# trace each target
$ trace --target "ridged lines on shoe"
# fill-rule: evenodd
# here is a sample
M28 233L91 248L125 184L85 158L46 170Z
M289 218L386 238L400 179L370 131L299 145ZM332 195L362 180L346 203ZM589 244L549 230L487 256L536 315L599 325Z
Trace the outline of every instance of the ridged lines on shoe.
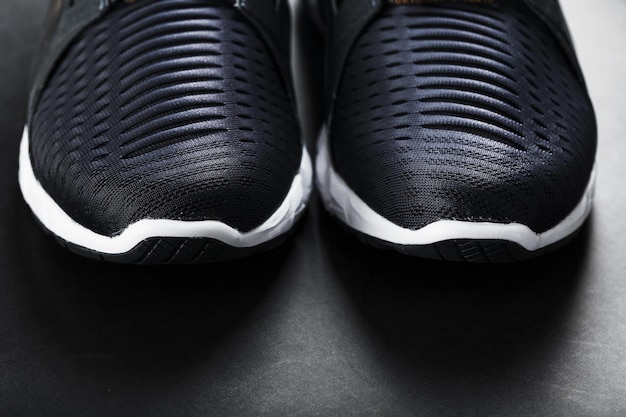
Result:
M516 219L540 232L547 230L574 209L584 195L593 166L595 146L595 122L588 98L576 72L543 22L522 7L511 7L504 3L493 6L458 4L385 7L358 37L346 62L330 121L330 162L353 191L384 217L405 228L417 230L441 218L506 224Z
M52 73L33 117L31 140L34 171L50 195L73 217L85 222L87 227L105 235L119 233L126 225L144 218L179 216L183 219L195 219L203 211L224 213L217 219L248 231L277 209L298 172L302 150L299 127L287 90L272 56L255 30L235 8L196 1L144 1L133 4L113 5L111 12L88 28L69 46L64 58ZM77 200L99 199L102 213L95 215L83 210L84 204ZM259 209L251 216L239 214L247 199ZM207 166L201 168L202 161L214 161L213 172ZM196 200L187 196L206 192L207 197ZM226 171L232 180L229 184L221 177ZM80 175L81 170L92 172L88 176ZM151 184L154 189L142 188L142 184Z

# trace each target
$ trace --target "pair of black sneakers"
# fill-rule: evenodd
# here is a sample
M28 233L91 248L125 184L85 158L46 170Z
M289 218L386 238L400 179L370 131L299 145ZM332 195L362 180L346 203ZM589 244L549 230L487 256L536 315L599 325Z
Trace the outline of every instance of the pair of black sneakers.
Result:
M305 212L314 184L326 209L366 242L419 257L476 262L508 262L534 257L563 245L575 235L591 211L597 137L594 110L558 0L320 0L312 5L325 36L325 117L313 159L309 154L300 124L291 72L291 12L285 0L53 0L33 79L28 115L21 144L19 182L24 198L43 227L68 248L83 255L116 262L161 264L227 261L280 245Z

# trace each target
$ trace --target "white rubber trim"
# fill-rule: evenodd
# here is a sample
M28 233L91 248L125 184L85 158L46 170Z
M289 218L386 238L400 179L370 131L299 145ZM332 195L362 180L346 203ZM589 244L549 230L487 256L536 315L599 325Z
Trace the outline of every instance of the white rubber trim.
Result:
M111 237L95 233L75 221L57 205L55 201L48 195L35 176L31 164L29 152L29 137L27 128L25 128L21 139L18 176L20 188L25 200L35 215L47 229L64 240L103 254L120 254L125 253L147 238L160 237L210 238L221 241L230 246L243 248L255 246L271 240L289 230L304 210L312 189L313 174L311 158L305 146L300 168L282 205L263 224L248 232L242 233L219 221L183 221L164 219L144 219L130 225L121 234Z
M524 224L514 223L507 224L486 222L473 222L450 220L440 220L417 230L403 228L389 221L374 211L354 193L333 168L330 158L326 128L325 125L321 130L318 140L316 162L316 184L327 209L345 223L354 229L376 238L399 245L427 245L451 239L490 240L503 240L517 243L529 251L535 251L548 246L565 238L577 230L588 216L591 210L595 181L595 167L582 199L570 214L552 229L542 233L536 233Z

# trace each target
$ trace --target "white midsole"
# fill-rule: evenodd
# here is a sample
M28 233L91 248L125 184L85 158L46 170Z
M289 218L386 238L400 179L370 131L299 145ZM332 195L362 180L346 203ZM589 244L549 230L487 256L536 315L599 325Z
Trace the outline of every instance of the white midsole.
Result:
M548 246L565 238L577 230L583 223L591 211L595 181L595 167L582 199L572 212L555 227L542 233L536 233L524 224L510 223L473 222L452 220L440 220L416 230L400 227L378 214L356 195L333 168L328 147L328 136L325 125L321 130L317 146L316 167L316 184L326 208L343 222L358 231L376 238L399 245L427 245L451 239L486 240L504 240L517 243L529 251L535 251Z
M26 202L43 225L54 234L66 241L104 254L121 254L129 251L145 239L157 237L212 238L234 247L252 247L268 241L287 232L293 225L305 208L312 188L313 171L311 159L305 145L299 172L294 179L289 192L282 204L263 224L248 232L241 232L221 222L212 220L196 221L185 221L165 219L142 219L130 225L119 234L111 237L93 232L72 219L48 194L34 175L29 153L29 139L28 130L25 126L20 147L18 179L21 191Z

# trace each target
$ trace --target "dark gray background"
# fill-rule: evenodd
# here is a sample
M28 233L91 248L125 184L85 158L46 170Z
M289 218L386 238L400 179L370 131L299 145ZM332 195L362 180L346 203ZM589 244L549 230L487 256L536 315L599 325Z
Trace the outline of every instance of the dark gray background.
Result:
M95 416L137 417L148 416L395 416L591 416L626 416L626 194L624 183L626 151L626 0L562 0L598 115L599 139L597 190L592 216L579 237L568 248L536 261L500 266L452 264L414 259L366 247L339 229L320 207L316 194L297 233L278 250L229 264L171 267L140 267L97 263L66 252L38 228L21 198L17 184L18 146L25 115L27 91L26 75L41 28L47 0L0 0L0 328L0 417ZM321 39L309 21L302 18L303 5L296 0L294 12L298 19L294 66L303 119L312 153L319 113Z

